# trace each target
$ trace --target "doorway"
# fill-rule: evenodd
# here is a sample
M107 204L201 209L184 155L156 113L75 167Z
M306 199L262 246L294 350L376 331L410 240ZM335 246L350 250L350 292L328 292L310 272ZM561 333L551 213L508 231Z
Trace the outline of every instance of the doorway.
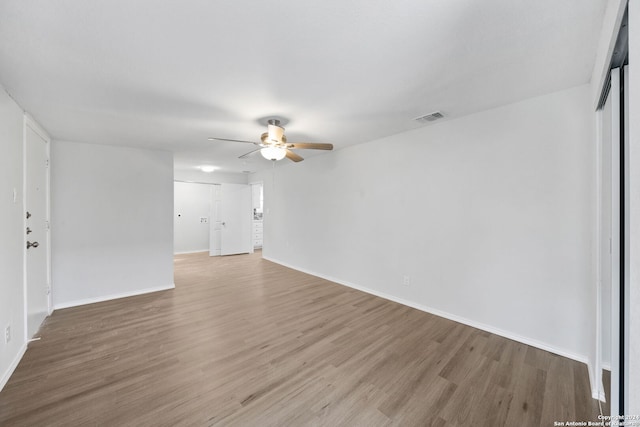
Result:
M202 252L209 252L209 256L216 256L249 253L254 252L251 240L252 232L252 215L251 186L244 184L220 184L174 181L174 254L180 254Z

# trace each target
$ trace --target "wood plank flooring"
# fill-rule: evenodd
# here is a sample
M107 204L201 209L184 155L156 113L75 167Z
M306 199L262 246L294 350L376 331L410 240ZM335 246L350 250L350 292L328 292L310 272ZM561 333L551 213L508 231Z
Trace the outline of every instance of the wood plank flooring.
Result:
M33 342L0 397L0 426L501 426L553 426L554 421L597 420L598 403L590 398L587 367L572 360L261 260L260 254L211 258L206 254L178 255L175 260L176 289L53 312L40 331L41 341Z

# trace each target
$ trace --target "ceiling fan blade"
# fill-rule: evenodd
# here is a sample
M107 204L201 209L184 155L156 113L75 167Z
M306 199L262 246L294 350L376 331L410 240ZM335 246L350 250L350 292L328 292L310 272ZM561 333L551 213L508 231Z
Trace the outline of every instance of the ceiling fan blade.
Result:
M286 149L286 157L291 160L295 162L299 162L305 159L302 158L302 157L297 154L293 152L288 149Z
M213 140L228 141L235 142L248 143L256 145L260 145L259 143L252 141L238 140L225 138L209 137L208 140L213 141Z
M248 158L248 157L261 150L261 148L257 148L259 149L253 150L238 157L240 159Z
M314 143L296 142L298 143L294 143L288 144L288 148L301 149L311 149L328 150L332 150L333 148L333 144L327 143Z

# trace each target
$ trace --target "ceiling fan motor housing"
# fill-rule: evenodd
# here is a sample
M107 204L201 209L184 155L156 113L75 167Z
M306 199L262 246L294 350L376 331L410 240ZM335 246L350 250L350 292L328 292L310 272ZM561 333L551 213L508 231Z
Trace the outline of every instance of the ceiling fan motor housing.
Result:
M287 143L287 139L285 135L282 135L280 141L274 140L269 139L269 134L270 133L266 132L261 135L262 146L276 146L274 145L280 146L284 145Z
M284 128L279 125L280 124L279 120L271 119L268 123L268 143L274 143L279 144L283 143L284 132Z

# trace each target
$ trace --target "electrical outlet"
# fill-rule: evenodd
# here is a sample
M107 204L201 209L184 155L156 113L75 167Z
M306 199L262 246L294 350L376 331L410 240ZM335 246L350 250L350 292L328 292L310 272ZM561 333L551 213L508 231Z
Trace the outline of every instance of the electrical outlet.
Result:
M7 344L11 341L11 325L7 325L5 329L4 337L4 341L6 345Z
M410 284L410 277L409 275L405 275L403 276L403 280L402 282L403 286L409 286Z

